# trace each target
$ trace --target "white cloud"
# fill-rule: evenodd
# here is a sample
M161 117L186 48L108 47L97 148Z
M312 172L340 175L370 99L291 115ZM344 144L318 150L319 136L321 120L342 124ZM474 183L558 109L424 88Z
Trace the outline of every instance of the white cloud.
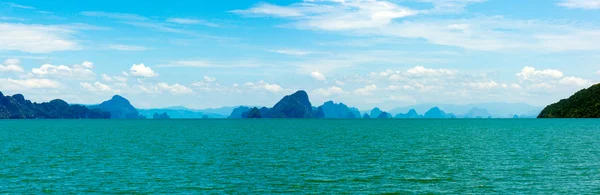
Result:
M516 74L521 80L539 80L551 78L554 79L558 79L563 77L564 75L561 71L557 70L550 69L542 70L536 70L536 69L532 67L527 66L523 68L521 72Z
M297 10L296 8L289 8L287 7L274 5L266 3L260 3L247 10L234 10L229 12L247 15L264 15L268 16L289 17L295 17L304 16L304 15L301 10Z
M71 35L76 33L76 32L65 27L59 26L44 25L22 24L0 23L0 51L3 50L19 51L33 53L48 53L56 51L60 51L75 50L79 49L78 43L71 39Z
M90 69L94 68L94 67L93 63L88 61L83 61L85 62L82 62L81 66L83 66L85 68Z
M248 10L235 10L234 13L256 16L268 16L284 18L290 21L282 26L317 31L333 31L362 36L369 35L397 38L408 38L426 41L431 44L451 46L474 50L482 50L486 51L499 50L511 51L515 49L522 49L549 52L558 52L574 50L585 50L592 51L600 49L600 40L596 39L600 33L600 28L575 22L560 22L549 20L529 20L507 19L501 16L489 16L478 15L466 18L462 17L436 18L422 16L411 20L399 20L414 15L443 14L462 11L467 4L486 1L484 0L416 0L423 2L428 2L434 5L434 9L414 10L398 5L405 1L380 1L376 0L362 1L332 0L312 0L283 6L277 6L269 4L258 4ZM566 5L593 8L598 7L598 0L567 0L560 5Z
M574 23L556 23L556 21L522 20L506 19L502 17L490 17L478 16L478 17L462 19L425 19L410 21L405 21L392 24L380 29L373 29L366 31L356 32L383 36L403 38L423 39L432 44L452 46L475 50L491 51L496 50L507 50L522 49L549 52L556 52L574 50L598 50L600 41L596 41L590 38L597 37L599 30L593 27Z
M568 86L577 87L587 87L593 84L595 84L594 83L588 80L576 77L563 77L559 82L560 84Z
M102 77L104 81L109 82L114 82L112 81L116 82L125 83L129 80L128 79L127 77L119 76L110 76L106 74L102 74Z
M370 73L370 76L373 77L381 77L385 78L388 77L393 74L397 74L401 72L398 71L394 71L390 69L385 70L387 71L379 72L380 73L374 72Z
M114 81L113 80L113 78L105 74L102 74L103 81L104 80L108 82Z
M492 80L485 82L477 82L465 83L464 85L470 88L475 89L490 89L498 87L504 87L504 88L508 87L507 85L503 84L499 84L496 82Z
M318 72L313 72L311 73L311 77L312 77L317 80L321 81L325 81L326 79L326 78L322 73Z
M20 21L24 21L26 20L22 18L12 17L0 16L0 20L4 21L7 20L5 21L11 20Z
M595 84L595 82L587 79L571 76L565 76L564 73L559 70L552 69L538 70L532 67L526 67L522 68L521 72L516 74L520 82L520 85L516 84L512 84L509 88L518 90L525 89L529 90L528 92L547 94L555 94L564 92L571 93L573 89L580 89Z
M398 90L403 88L401 86L393 85L389 85L389 86L384 89L386 90L393 91Z
M173 33L190 36L198 38L208 38L218 40L235 40L236 38L225 37L208 35L209 34L205 34L195 31L191 30L187 30L183 28L179 28L174 26L174 25L167 23L163 23L151 21L148 22L144 21L124 21L126 22L122 22L122 23L136 27L139 27L151 29L155 31Z
M284 89L280 86L276 84L267 84L263 87L268 91L273 92L279 92L283 90Z
M428 2L433 4L434 8L430 10L426 10L421 12L432 14L435 13L459 12L464 11L464 9L468 4L475 3L484 2L487 0L419 0L417 1L424 2Z
M129 80L125 77L119 76L114 76L113 79L118 82L124 83L128 81Z
M243 86L249 87L253 89L257 89L264 90L275 93L278 92L284 91L284 89L280 86L276 84L270 84L265 82L261 80L257 83L248 82Z
M336 86L332 86L332 87L324 89L322 88L317 89L313 91L313 93L318 94L324 97L329 97L333 95L345 94L347 92L344 92L342 88Z
M191 84L194 87L202 91L226 91L231 88L221 85L219 83L209 82L196 82ZM237 87L236 83L235 85L234 83L233 88Z
M456 72L451 70L445 69L428 69L422 66L417 66L407 70L406 73L407 76L420 77L442 76L454 75L455 73Z
M405 79L404 77L399 74L394 74L390 76L389 75L389 80L394 81L401 81Z
M449 29L456 30L465 31L469 29L470 27L470 25L468 24L452 24L448 26Z
M361 29L379 27L389 24L392 20L409 16L415 15L419 12L390 2L373 0L367 1L347 1L343 0L323 1L316 1L313 0L302 3L297 3L286 6L280 6L264 3L258 4L251 8L246 10L235 10L231 12L247 15L256 16L268 16L297 19L297 22L290 25L298 28L334 30Z
M399 89L415 91L423 92L427 92L432 90L436 88L436 86L424 85L426 84L419 83L415 81L413 81L411 82L413 83L400 86L388 86L389 90L399 90ZM448 81L442 80L440 81L436 81L437 86L438 88L448 84Z
M168 21L166 22L169 22L181 24L198 24L202 21L199 20L186 18L170 18L166 20Z
M338 85L342 86L346 84L345 82L338 80L335 81L336 85Z
M53 80L45 79L24 79L18 80L7 78L2 78L4 79L0 79L0 88L5 89L17 90L30 89L41 89L58 88L62 85L58 82Z
M33 68L31 71L30 76L39 77L52 77L73 79L84 80L91 80L95 79L95 73L91 69L94 65L90 62L85 61L80 65L75 65L71 66L61 65L43 64L40 68Z
M554 89L555 87L554 85L546 83L535 83L537 84L533 84L529 86L529 88L534 89L540 89L547 90Z
M600 0L563 0L557 4L560 6L571 8L588 9L600 9Z
M160 83L158 83L155 87L157 91L165 91L169 92L174 95L183 95L192 93L193 91L189 88L183 85L181 85L177 83L173 85L170 85L166 83L162 82Z
M13 8L25 9L29 9L33 10L37 9L35 7L29 6L13 3L3 3L3 4Z
M390 91L405 90L415 90L415 87L408 85L390 85L384 89Z
M134 85L134 87L138 89L142 92L147 94L151 94L156 93L156 92L150 89L149 88L142 85Z
M262 65L254 61L248 60L244 61L218 62L207 61L199 60L182 60L180 61L174 61L170 62L167 64L161 64L157 66L162 68L167 67L185 67L206 68L239 68L258 67Z
M373 91L377 90L377 86L374 84L366 86L364 88L360 88L355 90L354 92L359 95L365 96L369 96L373 95Z
M411 80L422 78L435 78L433 79L439 78L450 77L455 76L458 72L454 70L444 69L432 69L426 68L422 66L416 66L405 71L397 71L389 69L385 71L381 72L372 72L368 75L372 78L379 78L388 80L394 82L407 82Z
M198 24L210 27L219 27L219 25L214 23L208 22L204 20L195 19L187 18L171 18L167 19L167 23L168 22L180 24L184 24L189 25Z
M143 46L129 45L125 45L115 44L113 45L109 45L109 48L112 49L122 51L144 51L150 49L148 48Z
M80 86L85 89L92 92L105 93L116 93L119 92L112 89L112 88L105 84L99 83L101 82L96 82L92 84L86 82L82 82L81 84L80 82Z
M184 60L180 61L174 61L167 64L158 65L158 67L195 67L202 68L217 67L221 65L217 65L211 62L206 61L194 60Z
M516 84L512 84L511 83L510 88L515 89L522 89L522 87L520 85Z
M80 13L81 14L85 16L98 17L103 17L115 19L132 20L147 20L147 18L135 14L123 13L104 12L100 11L85 11Z
M300 56L304 56L310 54L311 54L311 52L299 50L283 49L285 50L269 50L270 52L282 54L289 55Z
M391 95L387 97L386 100L397 102L401 102L412 103L417 103L416 99L411 96L407 95Z
M210 83L216 81L217 79L213 77L205 76L204 77L204 81Z
M545 33L543 34L539 33L534 37L539 40L540 47L539 49L554 51L560 52L558 51L581 50L596 50L600 49L599 42L594 39L589 38L600 36L600 29L591 30L587 30L579 29L578 32L558 33Z
M143 77L155 77L159 75L153 71L150 67L146 67L143 63L139 64L134 64L130 69L130 73L132 76Z
M20 65L20 61L17 59L6 59L3 64L0 64L0 72L24 72L24 70Z

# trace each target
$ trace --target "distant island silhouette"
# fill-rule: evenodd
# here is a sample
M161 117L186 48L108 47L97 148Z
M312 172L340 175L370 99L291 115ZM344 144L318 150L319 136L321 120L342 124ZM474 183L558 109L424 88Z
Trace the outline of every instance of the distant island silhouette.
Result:
M371 118L382 119L395 118L416 119L420 118L431 119L439 119L458 118L455 114L445 112L438 107L433 107L423 115L419 115L413 108L406 114L399 113L394 117L389 113L377 107L373 108L370 112L362 115L358 109L353 107L349 107L342 103L335 103L331 101L326 102L322 105L317 107L313 107L306 92L301 90L285 97L278 102L271 108L261 107L263 108L241 106L234 109L228 118L232 119L251 118L326 118L330 119L341 118L351 119L360 118L366 119ZM464 118L492 118L486 109L473 108L466 114Z
M58 99L53 100L49 102L37 103L26 100L24 96L20 94L16 94L12 96L6 96L0 91L0 119L102 119L111 118L111 113L97 108L90 108L80 105L70 105L65 101Z
M440 106L432 106L421 114L415 109L411 109L404 113L399 111L406 108L397 108L390 112L376 107L368 111L363 111L340 102L328 101L319 106L314 106L311 102L308 94L303 89L286 96L271 107L243 106L208 109L190 109L180 106L156 109L138 109L133 106L130 101L119 95L115 95L110 99L99 104L92 105L70 104L62 100L58 99L42 103L33 103L20 94L5 96L0 91L0 119L166 119L189 118L203 119L214 118L244 119L249 118L312 118L335 119L363 119L367 118L380 119L394 118L405 119L437 119L460 118L494 118L487 109L472 105L459 106L455 105L442 105L455 110L467 110L466 107L472 106L464 115L458 115L444 111ZM534 118L538 114L523 114L523 108L521 111L502 115L500 118ZM501 111L500 107L519 107L518 104L499 103L495 104L491 103L479 105L494 105L487 107ZM555 108L549 107L539 116L559 116L556 114L545 114ZM414 106L422 110L427 104ZM535 109L532 107L524 107L528 109Z

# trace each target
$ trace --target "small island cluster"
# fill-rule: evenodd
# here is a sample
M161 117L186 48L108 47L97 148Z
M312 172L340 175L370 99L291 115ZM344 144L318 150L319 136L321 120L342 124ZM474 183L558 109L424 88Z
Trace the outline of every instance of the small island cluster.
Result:
M271 108L239 106L231 109L229 116L224 116L228 108L222 110L214 109L210 110L221 114L202 112L182 108L174 109L136 109L126 98L116 95L109 100L96 105L87 105L71 104L59 99L41 103L27 101L24 96L20 94L6 96L0 91L0 119L144 119L148 118L159 119L167 119L174 118L170 115L178 115L178 118L228 118L232 119L255 118L327 118L331 119L340 118L354 119L361 118L365 119L370 118L384 119L391 118L416 119L420 118L431 119L462 118L492 118L486 109L473 108L464 115L458 117L452 113L447 113L438 107L433 107L422 115L418 114L416 110L412 109L405 113L396 114L395 116L378 108L374 108L369 112L361 112L356 108L350 107L342 103L336 103L329 101L320 106L315 107L311 104L308 94L301 90L284 97ZM587 89L583 89L569 98L550 105L541 111L538 118L600 118L600 83ZM516 114L513 118L519 118Z
M286 96L271 108L264 107L260 108L256 107L237 107L232 113L229 118L345 118L349 119L362 118L368 119L369 118L385 119L390 118L456 118L455 114L448 114L437 107L432 108L423 115L418 115L414 109L405 114L399 114L394 117L389 113L381 110L380 108L375 108L369 113L362 114L357 108L352 108L342 103L337 104L332 101L327 102L322 105L317 107L313 107L309 100L308 94L304 91L299 91L291 95Z
M111 113L98 108L90 108L80 105L70 105L65 101L58 99L42 103L33 103L20 94L16 94L12 96L6 96L0 91L0 119L104 119L111 118Z

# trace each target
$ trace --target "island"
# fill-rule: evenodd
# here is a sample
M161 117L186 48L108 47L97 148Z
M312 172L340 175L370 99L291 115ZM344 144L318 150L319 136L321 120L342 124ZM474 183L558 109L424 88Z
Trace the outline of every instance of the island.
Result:
M560 100L559 102L549 105L545 108L542 111L537 118L600 118L600 84L596 84L586 89L583 89L577 92L573 95L566 99Z

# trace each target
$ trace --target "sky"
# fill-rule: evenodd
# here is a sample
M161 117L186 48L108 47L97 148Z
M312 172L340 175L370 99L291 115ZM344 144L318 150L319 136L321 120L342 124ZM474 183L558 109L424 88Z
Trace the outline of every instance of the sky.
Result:
M458 104L493 102L525 103L537 106L543 106L567 97L600 81L600 0L345 0L265 0L148 1L136 0L126 1L12 0L0 2L0 89L5 95L20 93L33 101L41 102L59 98L71 103L97 104L117 94L127 97L137 108L157 108L175 106L194 108L210 108L241 105L271 106L285 95L300 90L307 91L313 104L319 105L330 99L363 109L378 107L386 109L423 103Z

